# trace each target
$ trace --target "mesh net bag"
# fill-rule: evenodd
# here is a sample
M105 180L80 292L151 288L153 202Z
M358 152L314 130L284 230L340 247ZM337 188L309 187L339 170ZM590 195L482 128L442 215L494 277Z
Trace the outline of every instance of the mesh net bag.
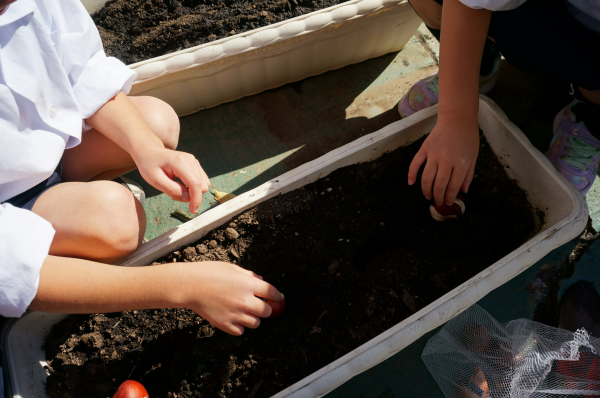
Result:
M506 323L500 323L479 306L475 305L450 321L435 335L428 342L422 354L422 359L447 398L509 398L576 397L600 396L600 339L591 337L583 328L574 333L525 319L520 319Z

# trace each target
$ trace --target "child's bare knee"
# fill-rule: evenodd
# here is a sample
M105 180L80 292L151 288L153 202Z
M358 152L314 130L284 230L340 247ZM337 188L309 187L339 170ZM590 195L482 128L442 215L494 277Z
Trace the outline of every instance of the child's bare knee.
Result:
M128 189L119 184L108 181L99 181L90 183L91 187L90 192L94 204L93 208L97 209L94 214L95 222L94 231L95 239L106 254L106 258L121 259L134 252L140 246L145 230L145 213L141 204L136 200Z
M417 13L428 27L439 30L441 28L441 24L442 6L433 0L410 0L411 4Z
M165 102L159 99L151 97L146 97L145 105L149 109L143 114L148 124L153 131L162 141L166 148L175 150L178 144L180 129L179 119L173 108Z
M173 150L177 148L179 138L180 128L179 118L172 107L166 103L159 100L161 105L159 106L160 112L159 111L156 117L160 120L157 121L158 128L156 133L162 141L166 148Z

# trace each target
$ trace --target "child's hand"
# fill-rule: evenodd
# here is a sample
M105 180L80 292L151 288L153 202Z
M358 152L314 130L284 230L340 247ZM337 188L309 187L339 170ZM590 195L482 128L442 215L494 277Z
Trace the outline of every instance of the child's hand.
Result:
M408 185L416 183L418 172L422 164L426 163L421 179L423 195L429 200L433 197L437 204L452 205L460 189L466 193L473 178L476 160L479 147L479 135L477 123L475 118L475 123L468 123L462 122L458 123L438 121L435 127L426 139L410 165L408 176Z
M210 185L210 181L197 160L192 154L166 149L160 138L155 135L139 110L124 93L120 92L113 99L105 104L93 115L86 119L88 124L126 151L131 156L143 178L154 187L170 196L174 201L189 202L190 212L196 213L201 203L202 193L207 191ZM174 178L179 178L185 185L175 182Z
M194 311L218 328L233 335L241 335L246 327L255 328L259 326L261 319L271 316L272 307L259 297L277 302L281 301L282 295L277 289L252 272L232 264L214 261L191 263L187 262L141 267L119 267L75 258L59 257L49 255L44 262L40 275L40 285L30 308L42 311L70 313L99 313L141 309L172 308L187 308Z
M208 191L210 184L210 180L200 165L199 161L192 155L188 153L170 150L163 147L154 146L137 152L132 155L141 175L147 182L159 190L165 193L175 200L182 202L189 202L189 209L191 213L196 213L202 201L202 194ZM182 185L173 179L178 178L186 185Z
M194 264L186 263L182 265L180 277L183 300L182 306L192 309L216 327L233 335L241 335L246 327L253 329L259 326L262 318L269 317L273 309L267 303L259 298L260 297L278 302L281 300L281 294L275 287L263 281L261 277L250 271L229 263L208 261Z

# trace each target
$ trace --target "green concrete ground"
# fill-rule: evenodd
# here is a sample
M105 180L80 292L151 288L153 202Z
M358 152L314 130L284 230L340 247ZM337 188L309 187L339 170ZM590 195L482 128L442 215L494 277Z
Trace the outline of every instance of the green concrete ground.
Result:
M436 61L430 57L431 50L422 44L416 35L401 52L391 54L291 84L181 118L181 135L178 149L195 154L209 176L213 187L219 190L239 194L254 188L272 178L320 156L361 136L375 131L399 119L395 106L402 94L416 81L436 71ZM169 215L177 208L187 213L186 204L174 202L144 182L138 172L132 172L129 176L143 185L148 198L145 205L148 216L147 240L155 237L182 223ZM201 209L205 211L217 204L211 194L206 193Z
M280 174L399 119L395 106L398 100L414 82L437 70L437 43L422 27L402 51L307 79L182 118L179 149L195 154L218 190L240 194ZM503 61L498 84L489 96L497 102L540 151L545 151L552 137L552 125L555 114L570 102L567 83L553 77L523 74ZM420 354L432 331L404 350L368 371L352 379L327 396L334 397L443 397L420 358ZM534 296L526 288L542 267L561 264L574 247L576 240L554 251L521 275L497 289L478 303L500 321L532 316L536 303ZM169 214L177 208L187 213L185 204L177 203L146 185L148 225L147 238L151 239L181 224ZM594 245L578 263L572 280L562 281L567 286L575 277L593 281L600 281L600 273L595 259L600 253L600 246ZM590 195L589 203L593 215L600 216L600 187L596 186ZM202 207L204 211L216 205L213 195L206 193ZM130 177L141 182L139 174L131 173Z

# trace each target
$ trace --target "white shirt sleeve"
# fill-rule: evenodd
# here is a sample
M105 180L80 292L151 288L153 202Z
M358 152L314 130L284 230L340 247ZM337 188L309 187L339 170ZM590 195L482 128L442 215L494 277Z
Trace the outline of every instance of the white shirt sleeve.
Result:
M18 208L8 204L1 204L0 209L0 315L8 317L19 317L24 313L37 293L39 282L39 275L42 265L48 254L55 232L51 224L31 211Z
M80 0L54 0L48 3L53 17L57 19L60 27L60 41L59 45L63 66L70 79L77 102L83 119L90 117L109 100L121 91L128 93L131 88L135 75L133 71L115 57L106 57L98 30Z
M462 3L470 8L477 9L485 9L493 11L501 11L510 10L518 7L523 4L527 0L458 0Z

